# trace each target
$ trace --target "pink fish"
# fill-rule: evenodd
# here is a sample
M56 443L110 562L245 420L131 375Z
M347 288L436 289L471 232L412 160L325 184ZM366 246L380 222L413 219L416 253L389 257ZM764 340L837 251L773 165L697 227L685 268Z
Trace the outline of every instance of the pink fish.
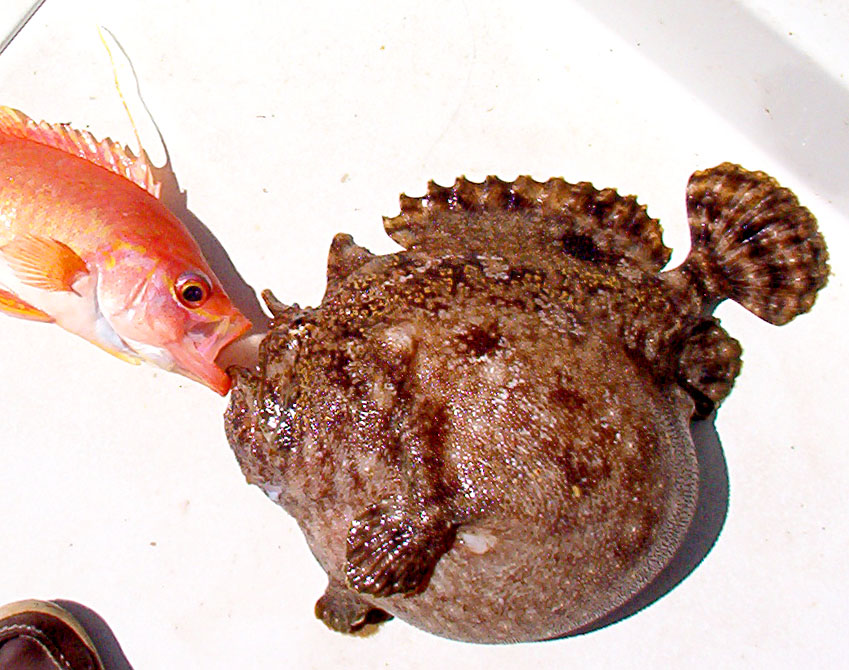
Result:
M99 142L89 133L58 124L36 123L18 110L0 106L0 310L13 316L56 324L130 363L148 362L199 381L223 395L230 389L230 377L214 362L220 351L247 331L252 325L232 303L186 228L158 199L160 187L144 154L138 158L108 139Z

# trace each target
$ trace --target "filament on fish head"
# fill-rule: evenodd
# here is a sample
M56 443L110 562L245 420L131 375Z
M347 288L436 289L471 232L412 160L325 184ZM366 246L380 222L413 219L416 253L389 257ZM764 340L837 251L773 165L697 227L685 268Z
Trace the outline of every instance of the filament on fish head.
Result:
M100 39L107 53L112 71L114 85L122 104L136 140L138 157L145 155L153 165L168 165L168 152L158 127L141 95L139 80L129 55L113 33L104 26L98 25L97 28ZM125 91L134 92L132 104L128 101ZM145 127L141 133L137 122L139 118ZM138 114L133 113L131 106ZM146 141L141 141L143 135Z

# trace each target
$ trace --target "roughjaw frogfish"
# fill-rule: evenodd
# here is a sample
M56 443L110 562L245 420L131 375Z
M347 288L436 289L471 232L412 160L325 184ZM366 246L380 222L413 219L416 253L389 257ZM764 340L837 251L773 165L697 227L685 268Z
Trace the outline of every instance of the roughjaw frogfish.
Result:
M36 123L18 110L0 106L0 311L13 316L56 324L128 362L146 361L196 380L225 395L230 387L230 377L214 361L221 349L244 334L252 325L230 300L187 229L158 198L160 187L143 152L139 158L107 139L99 142L90 134L61 124Z
M683 540L697 505L698 470L689 421L709 415L727 396L740 369L741 347L711 314L718 302L730 298L772 324L782 324L810 309L828 274L826 247L811 213L769 175L726 163L692 175L686 192L692 249L681 266L662 272L669 258L658 224L634 198L561 179L471 182L461 178L450 188L431 183L424 198L401 197L401 215L384 220L386 232L406 250L378 257L340 234L330 247L327 292L318 308L285 307L267 293L275 324L261 345L259 367L238 371L225 420L229 440L244 474L295 517L330 582L315 611L332 629L349 632L392 615L443 637L486 643L538 640L569 634L611 612L642 590L667 564Z

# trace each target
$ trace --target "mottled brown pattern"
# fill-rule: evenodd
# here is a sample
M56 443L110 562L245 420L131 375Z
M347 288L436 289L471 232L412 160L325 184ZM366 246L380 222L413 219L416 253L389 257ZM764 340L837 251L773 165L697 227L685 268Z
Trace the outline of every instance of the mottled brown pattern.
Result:
M266 295L276 323L262 345L258 369L237 371L226 422L228 438L246 476L297 519L330 584L315 611L334 630L351 631L391 614L439 635L478 642L534 640L568 633L612 611L640 591L665 566L683 539L694 511L699 477L688 421L709 414L730 391L740 367L740 347L709 314L718 301L731 296L765 319L779 324L808 309L827 276L826 251L812 216L769 176L726 164L694 175L687 191L693 250L681 268L660 273L669 256L658 225L632 197L556 179L541 183L524 176L509 184L491 177L480 185L460 178L451 188L430 184L425 198L401 197L401 215L385 220L386 231L406 250L376 257L345 235L335 237L329 255L327 293L317 309L288 308Z

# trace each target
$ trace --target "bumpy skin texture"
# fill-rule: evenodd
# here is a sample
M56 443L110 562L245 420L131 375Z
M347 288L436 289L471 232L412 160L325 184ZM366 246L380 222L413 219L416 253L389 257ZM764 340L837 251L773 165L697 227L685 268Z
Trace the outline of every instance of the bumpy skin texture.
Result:
M270 302L276 323L262 345L258 370L238 370L225 423L229 439L247 480L260 486L298 520L310 547L330 579L327 592L317 603L316 614L335 630L350 631L391 614L436 634L480 643L534 640L565 634L595 620L633 597L666 565L684 537L695 508L699 477L688 421L707 414L728 394L740 367L740 347L709 314L719 300L732 296L763 317L780 324L809 307L827 275L826 250L811 215L769 177L726 164L693 176L688 192L694 250L677 270L659 273L669 256L658 225L633 198L559 180L473 183L460 179L451 189L432 185L424 199L402 198L402 215L385 221L387 232L407 250L378 258L340 234L330 249L327 292L319 308L302 310ZM784 261L798 273L784 283L772 268ZM793 207L770 219L770 201L789 201Z

